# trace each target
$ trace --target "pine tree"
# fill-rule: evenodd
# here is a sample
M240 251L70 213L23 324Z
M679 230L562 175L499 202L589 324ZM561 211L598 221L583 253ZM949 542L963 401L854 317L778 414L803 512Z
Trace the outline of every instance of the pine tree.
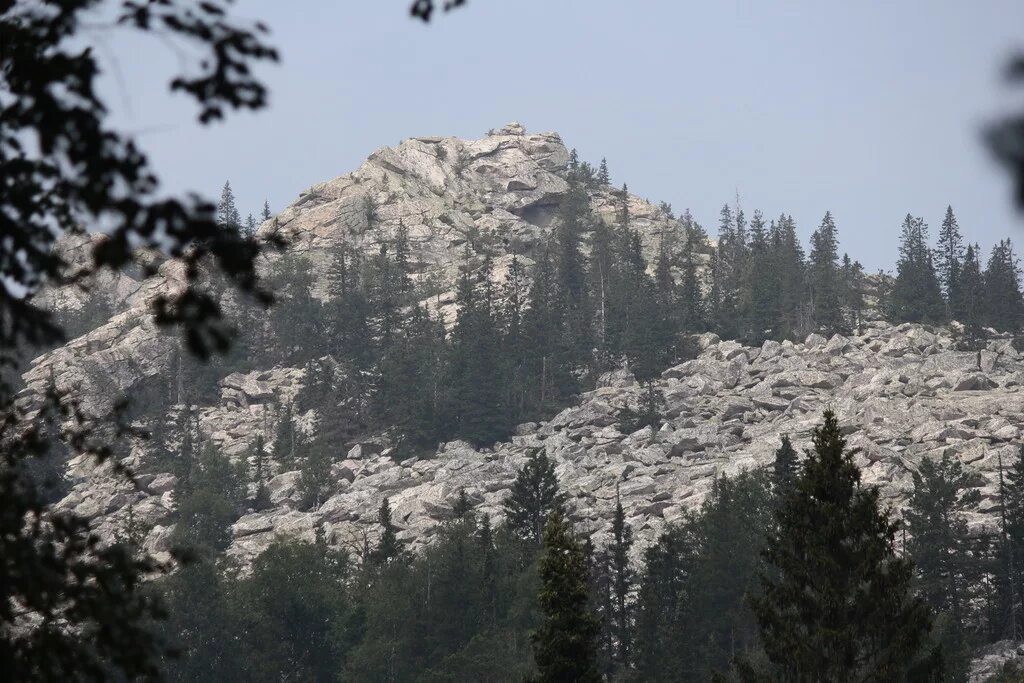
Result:
M985 321L985 284L978 257L978 249L976 245L968 245L959 275L955 296L951 302L951 314L953 318L963 324L965 336L970 344L974 344L983 337L983 325Z
M678 315L680 330L687 332L702 332L705 328L706 310L695 258L695 240L688 236L682 248L680 256L680 279L678 295L678 301L679 311Z
M1016 456L1011 463L1000 463L1000 471L1001 551L999 572L1004 578L1002 582L1005 614L1000 615L1005 623L1004 634L1010 638L1019 638L1024 630L1024 581L1024 444L1016 450Z
M610 185L610 177L606 159L602 157L599 167L597 178L598 183L603 186L606 186Z
M765 556L772 569L761 576L765 595L751 600L766 655L774 668L771 680L803 681L924 680L938 674L941 661L937 651L923 652L931 621L928 607L909 592L913 573L912 563L895 555L894 537L898 527L879 506L877 489L863 487L851 452L847 451L836 417L830 410L825 412L823 425L814 430L814 452L809 455L793 492L778 512L778 528L770 533ZM748 664L742 667L746 680L760 679Z
M1024 306L1020 286L1020 270L1010 240L1006 239L999 242L993 249L984 274L985 291L984 304L986 324L1001 330L1019 330L1024 320Z
M769 248L769 236L762 213L756 209L750 224L749 267L749 297L746 307L746 320L744 326L744 337L754 343L760 343L773 335L775 325L777 290L773 281L771 254Z
M518 473L512 487L511 493L505 502L506 526L512 535L528 545L539 548L542 542L545 522L553 512L562 510L566 497L560 490L553 463L542 449L528 454L526 463Z
M797 337L809 331L803 313L805 271L804 252L797 235L795 223L792 217L782 214L771 226L769 244L771 271L774 275L772 285L775 292L776 307L774 328L777 337L786 338Z
M947 302L950 306L958 297L958 285L963 264L965 249L957 221L951 206L948 206L939 232L936 257L936 268Z
M282 414L280 414L276 433L273 445L273 455L285 471L294 464L299 439L295 429L292 413L292 404L289 402L284 405Z
M612 524L612 541L609 553L609 567L614 599L612 614L615 638L617 644L616 659L619 665L624 668L629 668L632 654L632 636L633 630L632 607L632 597L634 575L630 565L629 553L633 542L631 528L626 524L624 512L617 490L616 495L616 506Z
M864 275L863 266L857 261L851 261L848 255L844 254L842 269L842 304L848 320L848 328L857 330L860 326L862 313L865 306L864 297Z
M532 679L538 683L596 682L601 680L597 667L596 638L600 627L589 608L588 600L586 562L581 544L574 538L570 525L557 509L550 516L544 530L544 549L539 568L541 587L539 598L542 615L542 623L532 636L538 675Z
M271 211L269 205L269 201L265 200L262 210L261 215L261 222L265 222L271 219L272 217Z
M242 223L239 211L236 206L233 192L229 182L226 181L223 187L217 211L217 222L222 227L236 232L240 232L242 228Z
M811 248L808 265L808 276L813 319L817 327L828 332L844 331L846 327L841 308L841 281L838 254L838 232L830 212L826 212L818 229L811 235Z
M302 460L298 488L300 496L304 505L315 510L325 502L331 490L331 469L332 459L330 450L334 444L326 443L323 439L319 439L305 449L305 456Z
M254 237L257 229L257 225L255 219L251 213L249 213L246 218L245 223L243 234L245 237L250 238Z
M981 584L978 563L969 558L971 541L964 512L980 501L980 493L972 485L972 477L964 471L961 464L945 453L938 462L928 458L923 459L918 471L912 473L914 486L904 518L910 538L907 549L914 563L917 575L917 591L931 608L949 621L949 626L942 635L943 648L948 670L956 671L958 678L966 674L966 666L970 657L967 647L967 613L972 587Z
M268 473L267 462L267 454L265 449L263 436L259 433L250 449L249 459L252 467L251 480L254 486L253 507L257 510L262 510L270 507L270 498L266 483Z
M402 544L397 537L397 529L393 522L389 499L385 497L382 502L378 512L378 523L381 528L381 534L371 558L378 567L403 559L404 555Z
M945 315L945 303L942 298L941 288L934 265L932 252L928 245L928 228L922 218L915 218L908 214L905 219L901 231L897 276L890 294L891 313L897 321L941 323Z
M499 357L500 343L494 310L490 276L490 263L486 261L480 275L483 284L479 291L473 285L469 273L464 273L460 281L457 297L459 308L456 324L452 334L449 365L450 378L448 384L456 434L478 446L493 443L507 436L509 427L507 411L502 403L502 390L498 375L501 365Z
M782 434L781 439L781 445L776 451L773 466L773 492L780 501L785 499L793 489L795 483L800 473L800 467L797 454L787 434Z

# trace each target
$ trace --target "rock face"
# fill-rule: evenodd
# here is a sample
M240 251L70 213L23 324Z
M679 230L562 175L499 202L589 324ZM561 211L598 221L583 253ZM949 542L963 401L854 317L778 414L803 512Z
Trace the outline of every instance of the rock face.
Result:
M383 497L389 498L400 536L415 546L429 542L460 489L497 522L514 476L530 454L543 449L553 460L579 526L603 544L618 491L641 547L705 499L715 477L770 463L781 433L789 434L799 451L810 447L810 434L827 406L838 413L868 484L879 484L885 501L897 507L907 498L912 473L922 460L952 453L976 475L983 500L969 520L976 529L991 524L998 454L1009 457L1024 425L1024 362L1008 339L996 339L981 353L958 352L950 331L872 321L852 337L811 335L802 343L770 341L753 348L706 333L697 340L698 357L666 370L655 388L665 396L666 418L662 428L623 433L616 413L639 399L641 389L626 370L606 374L592 391L547 422L519 425L510 441L479 451L460 441L440 445L432 457L395 462L384 441L359 442L333 464L332 492L317 509L300 505L299 475L273 462L268 488L272 508L245 513L234 525L230 554L246 563L280 534L309 538L321 530L329 543L358 549L377 535L376 512ZM563 170L569 155L557 133L529 134L513 123L479 140L418 137L376 152L355 172L312 187L276 218L276 227L290 239L290 249L321 265L342 242L372 253L394 237L400 223L409 230L415 274L423 289L438 283L429 300L444 313L452 310L451 284L460 266L489 253L500 279L502 259L514 252L526 259L557 224L555 209L566 188ZM152 296L182 283L180 264L163 262L158 276L139 283L124 281L125 303L106 324L37 359L26 375L27 393L42 390L52 376L58 389L77 396L88 414L106 416L118 396L134 394L148 380L170 371L176 341L160 333L147 314ZM306 379L303 369L277 367L221 378L220 401L194 409L202 439L214 441L229 458L243 459L255 434L272 440L283 401L295 396ZM99 533L114 534L130 509L148 531L145 546L158 555L168 549L175 478L159 471L140 478L135 488L75 457L67 464L72 490L58 505L95 519ZM665 238L675 238L679 224L648 202L628 197L631 219L650 255ZM618 197L609 186L587 190L595 213L612 221ZM126 461L136 466L150 458L146 443L133 443ZM301 430L314 432L318 415L296 415ZM325 280L317 294L333 296Z

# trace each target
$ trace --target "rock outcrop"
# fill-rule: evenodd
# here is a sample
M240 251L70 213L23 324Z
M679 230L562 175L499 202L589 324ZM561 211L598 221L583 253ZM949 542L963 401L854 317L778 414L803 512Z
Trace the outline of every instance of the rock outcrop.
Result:
M948 331L875 322L851 337L811 335L803 344L768 342L752 348L708 334L700 337L698 357L666 370L654 387L665 396L666 414L662 428L623 433L616 413L639 400L641 389L623 370L605 377L600 386L547 422L522 424L510 441L479 451L462 442L443 443L431 457L396 461L380 443L357 444L334 464L332 494L315 510L299 505L298 471L279 471L268 483L273 508L246 513L235 524L229 554L244 562L256 556L279 534L310 538L320 528L330 543L357 548L377 534L376 512L383 497L389 498L400 536L414 546L428 542L462 488L482 512L498 521L514 475L532 451L544 450L553 460L576 522L599 543L605 539L618 488L628 519L640 541L638 549L706 498L715 477L771 463L780 434L789 434L799 452L810 447L810 434L827 406L837 412L867 483L880 486L884 501L898 509L911 489L911 474L923 459L951 453L973 473L983 500L970 516L970 526L980 531L995 523L991 513L997 491L997 458L1009 459L1019 441L1024 420L1024 359L1006 339L995 340L982 352L960 352ZM302 371L277 368L273 371L225 377L221 404L200 410L200 431L233 457L242 457L254 434L263 432L276 413L269 397L298 390ZM173 483L167 473L146 477L135 492L75 470L81 478L61 505L97 518L102 529L115 530L131 501L135 517L153 524L146 545L158 553L167 543L166 517L173 504Z
M666 414L662 428L624 433L617 412L638 400L641 390L627 370L607 374L595 389L546 422L520 425L511 440L479 451L462 442L443 443L432 456L396 461L384 442L358 442L333 464L331 494L314 510L300 505L299 474L273 462L269 509L247 512L233 525L229 554L245 563L281 534L310 538L321 530L329 543L360 548L377 533L376 512L383 497L389 498L400 536L415 546L429 541L460 489L497 522L515 472L532 452L543 450L554 460L576 522L603 543L618 490L641 547L704 500L715 477L770 463L780 434L789 434L798 450L805 449L825 407L836 410L868 483L880 486L885 501L898 508L906 499L913 472L923 459L953 454L974 474L983 499L969 520L976 530L991 524L999 456L1009 459L1024 426L1024 361L1009 339L995 339L981 352L960 352L950 330L872 322L851 337L811 335L802 343L770 341L753 348L706 333L698 341L698 357L666 370L654 387L665 396ZM342 242L373 254L393 238L401 223L409 230L415 276L436 310L453 311L451 287L459 268L487 254L494 258L499 279L502 259L516 252L526 261L557 225L556 208L567 187L563 172L569 153L556 133L529 134L513 123L479 140L417 137L375 152L357 171L311 188L260 231L281 230L290 241L290 250L308 256L316 273ZM154 326L147 307L156 294L182 285L181 264L168 262L148 281L120 281L125 300L106 324L37 359L26 375L27 393L41 391L52 377L58 389L78 397L87 413L103 418L117 401L170 370L177 342ZM175 480L169 472L151 472L130 486L78 457L67 463L71 492L57 505L94 519L101 533L114 534L130 510L146 530L145 547L159 555L168 549ZM295 396L306 380L304 369L279 367L223 377L219 403L194 407L200 433L233 459L244 458L256 433L270 440L276 430L281 402ZM679 223L649 202L628 196L631 219L650 255L665 240L681 239ZM588 189L593 212L612 221L619 195L607 186ZM151 456L145 442L129 443L127 464L143 466ZM317 414L297 415L301 430L315 431ZM328 281L320 279L317 295L333 297Z

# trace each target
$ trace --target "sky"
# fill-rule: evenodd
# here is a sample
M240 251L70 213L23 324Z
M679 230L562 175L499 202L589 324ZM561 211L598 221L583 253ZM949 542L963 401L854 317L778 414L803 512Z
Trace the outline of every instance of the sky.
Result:
M758 207L768 217L791 213L805 241L829 209L839 227L841 247L870 270L894 266L900 222L907 213L925 217L935 237L947 204L952 205L965 236L986 249L1006 235L1024 243L1024 217L1013 210L1008 177L992 160L980 139L984 125L1024 102L1024 89L1011 90L1001 76L1013 49L1024 49L1024 4L1018 0L772 1L474 0L426 25L407 16L409 0L238 0L235 14L267 23L282 61L258 70L270 89L270 107L203 128L194 122L194 110L183 96L167 94L169 76L189 59L189 51L114 33L97 37L105 70L103 87L118 126L134 133L169 194L195 190L214 199L230 179L242 214L258 212L265 198L279 212L312 184L353 171L374 150L414 136L447 135L476 138L515 119L532 131L555 131L594 164L606 156L614 184L627 183L632 193L690 211L714 234L720 207L738 197L748 216Z

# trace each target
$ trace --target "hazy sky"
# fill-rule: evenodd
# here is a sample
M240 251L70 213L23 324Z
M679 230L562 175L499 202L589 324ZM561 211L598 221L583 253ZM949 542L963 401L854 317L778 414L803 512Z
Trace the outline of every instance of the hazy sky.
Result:
M475 0L426 26L407 17L408 0L295 1L239 0L236 12L268 23L283 61L262 71L272 91L270 108L203 129L191 123L183 98L166 96L166 78L182 56L153 42L103 36L110 76L105 85L121 125L136 132L169 191L196 190L215 197L225 179L231 179L242 213L257 212L265 197L279 211L310 185L354 170L373 149L419 135L479 136L514 119L533 131L556 131L587 160L608 159L614 184L627 182L633 193L691 211L713 234L720 206L738 193L748 215L758 207L768 216L792 213L805 239L828 209L836 216L843 248L871 269L893 265L899 225L907 212L924 216L935 234L946 205L951 203L967 236L986 247L1007 234L1024 244L1024 221L1012 211L1008 180L989 158L979 139L982 125L1021 100L1000 78L1011 49L1024 46L1024 4L1018 0L825 1L619 2L552 0Z

